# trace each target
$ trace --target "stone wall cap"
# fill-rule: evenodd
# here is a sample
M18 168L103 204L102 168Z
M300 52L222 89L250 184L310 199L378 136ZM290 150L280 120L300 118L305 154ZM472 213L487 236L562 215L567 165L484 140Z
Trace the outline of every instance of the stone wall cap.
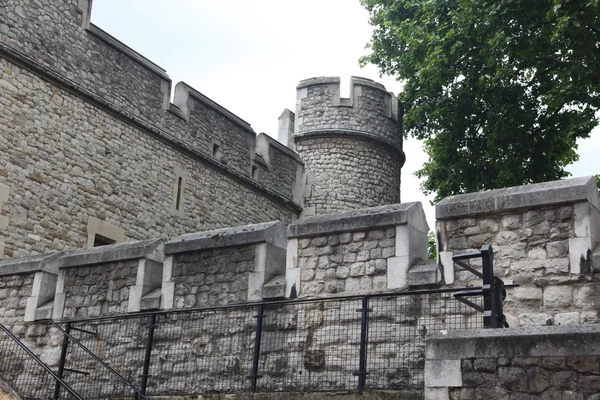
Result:
M315 85L328 84L339 84L340 82L340 78L338 77L326 77L322 76L320 77L315 77L302 80L301 80L296 89L299 89Z
M335 84L339 85L341 82L340 77L323 77L315 77L301 80L296 89L300 89L314 85ZM376 82L371 79L362 77L354 76L350 76L350 85L365 86L382 91L388 93L384 85Z
M288 228L288 237L294 238L327 234L365 230L407 224L411 224L421 230L429 231L421 202L412 202L410 203L404 203L351 210L303 218L291 224Z
M59 268L66 268L84 266L96 264L122 261L145 258L154 259L158 261L163 261L162 251L163 239L150 239L141 241L128 242L110 245L96 247L80 250L65 254L60 259Z
M209 249L237 246L263 242L270 243L286 249L287 243L285 235L285 224L281 221L273 221L271 222L225 228L208 231L187 234L180 236L165 243L164 252L167 255Z
M426 359L485 358L496 358L501 353L502 357L522 356L527 357L594 355L600 355L600 325L595 324L587 325L565 325L521 327L504 329L451 330L443 333L436 333L427 340L426 349Z
M16 258L12 258L0 261L0 276L4 276L24 274L33 273L43 271L54 273L58 273L58 262L59 258L63 253L59 252L55 253L36 255Z
M557 204L582 201L588 201L597 208L600 208L597 185L594 176L590 176L561 180L492 190L447 197L436 205L436 219L447 219L482 214L486 214Z

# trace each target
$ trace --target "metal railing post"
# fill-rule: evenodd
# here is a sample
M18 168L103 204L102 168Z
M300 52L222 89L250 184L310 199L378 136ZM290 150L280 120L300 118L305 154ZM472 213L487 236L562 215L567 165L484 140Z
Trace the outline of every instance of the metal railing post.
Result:
M143 371L141 377L141 382L140 391L145 397L149 375L149 371L151 360L151 356L154 338L154 332L156 327L156 323L157 315L153 313L150 317L148 328L148 333L146 343L144 360ZM138 398L137 394L135 398Z
M360 393L364 392L366 381L366 377L369 373L367 371L367 351L368 329L368 313L372 311L369 307L368 296L364 295L362 298L361 308L356 310L357 312L361 312L361 326L359 356L359 369L352 374L358 377L357 391Z
M264 313L264 305L260 304L258 306L256 318L257 318L256 326L255 339L255 343L253 357L253 362L251 375L248 376L251 382L251 386L250 390L252 395L256 392L257 386L257 381L262 375L258 375L258 371L260 355L260 349L262 337L262 332Z
M69 339L68 335L64 335L62 344L61 349L61 354L57 373L57 377L61 380L63 379L66 360L67 352L68 351ZM55 389L53 399L58 400L60 396L61 385L58 379L55 384ZM65 332L70 333L71 329L71 322L66 322Z
M483 284L482 288L484 307L483 318L484 328L498 328L498 325L496 309L496 294L494 278L493 263L493 248L489 245L483 245L480 250L481 254L482 262Z

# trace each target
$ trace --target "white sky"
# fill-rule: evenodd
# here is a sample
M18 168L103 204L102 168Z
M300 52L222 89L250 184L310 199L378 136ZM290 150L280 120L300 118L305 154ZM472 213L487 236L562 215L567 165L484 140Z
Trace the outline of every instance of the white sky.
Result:
M263 132L276 138L278 117L285 107L294 111L296 86L300 80L317 76L340 76L342 80L342 95L347 94L349 77L353 75L370 78L385 85L388 90L398 94L401 84L390 77L380 77L376 66L359 68L357 59L366 53L364 46L369 41L372 29L368 23L368 13L360 5L358 0L207 0L93 0L92 22L165 69L175 84L182 80L251 124L257 133ZM419 189L420 182L413 174L427 158L419 142L409 139L403 142L407 160L402 170L401 202L422 201L430 227L434 229L434 210ZM600 136L597 128L592 138L581 142L579 148L581 159L567 169L575 176L593 175L600 172L594 160L600 153Z

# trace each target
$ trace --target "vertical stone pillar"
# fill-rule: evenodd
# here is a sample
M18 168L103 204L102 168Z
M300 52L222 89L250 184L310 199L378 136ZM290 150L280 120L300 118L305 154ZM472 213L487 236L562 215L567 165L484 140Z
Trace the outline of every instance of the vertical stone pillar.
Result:
M278 129L278 141L290 149L295 150L295 146L293 138L294 130L295 119L295 115L293 112L286 108L279 117L278 122L279 122Z

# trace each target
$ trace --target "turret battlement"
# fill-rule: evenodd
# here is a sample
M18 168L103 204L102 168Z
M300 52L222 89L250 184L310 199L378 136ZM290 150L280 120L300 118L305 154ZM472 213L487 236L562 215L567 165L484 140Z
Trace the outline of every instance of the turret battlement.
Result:
M301 81L297 88L295 134L311 133L317 131L343 131L368 134L385 140L397 145L401 145L401 135L399 121L401 113L398 100L394 95L386 90L384 86L369 79L358 77L351 77L350 84L349 98L342 98L340 92L340 77L317 77Z
M307 188L305 192L303 216L396 203L400 202L400 171L405 159L402 149L401 112L397 98L382 85L366 78L352 77L350 81L350 98L341 98L339 77L318 77L301 81L297 88L297 95L294 132L293 136L295 148L306 164L307 176Z

